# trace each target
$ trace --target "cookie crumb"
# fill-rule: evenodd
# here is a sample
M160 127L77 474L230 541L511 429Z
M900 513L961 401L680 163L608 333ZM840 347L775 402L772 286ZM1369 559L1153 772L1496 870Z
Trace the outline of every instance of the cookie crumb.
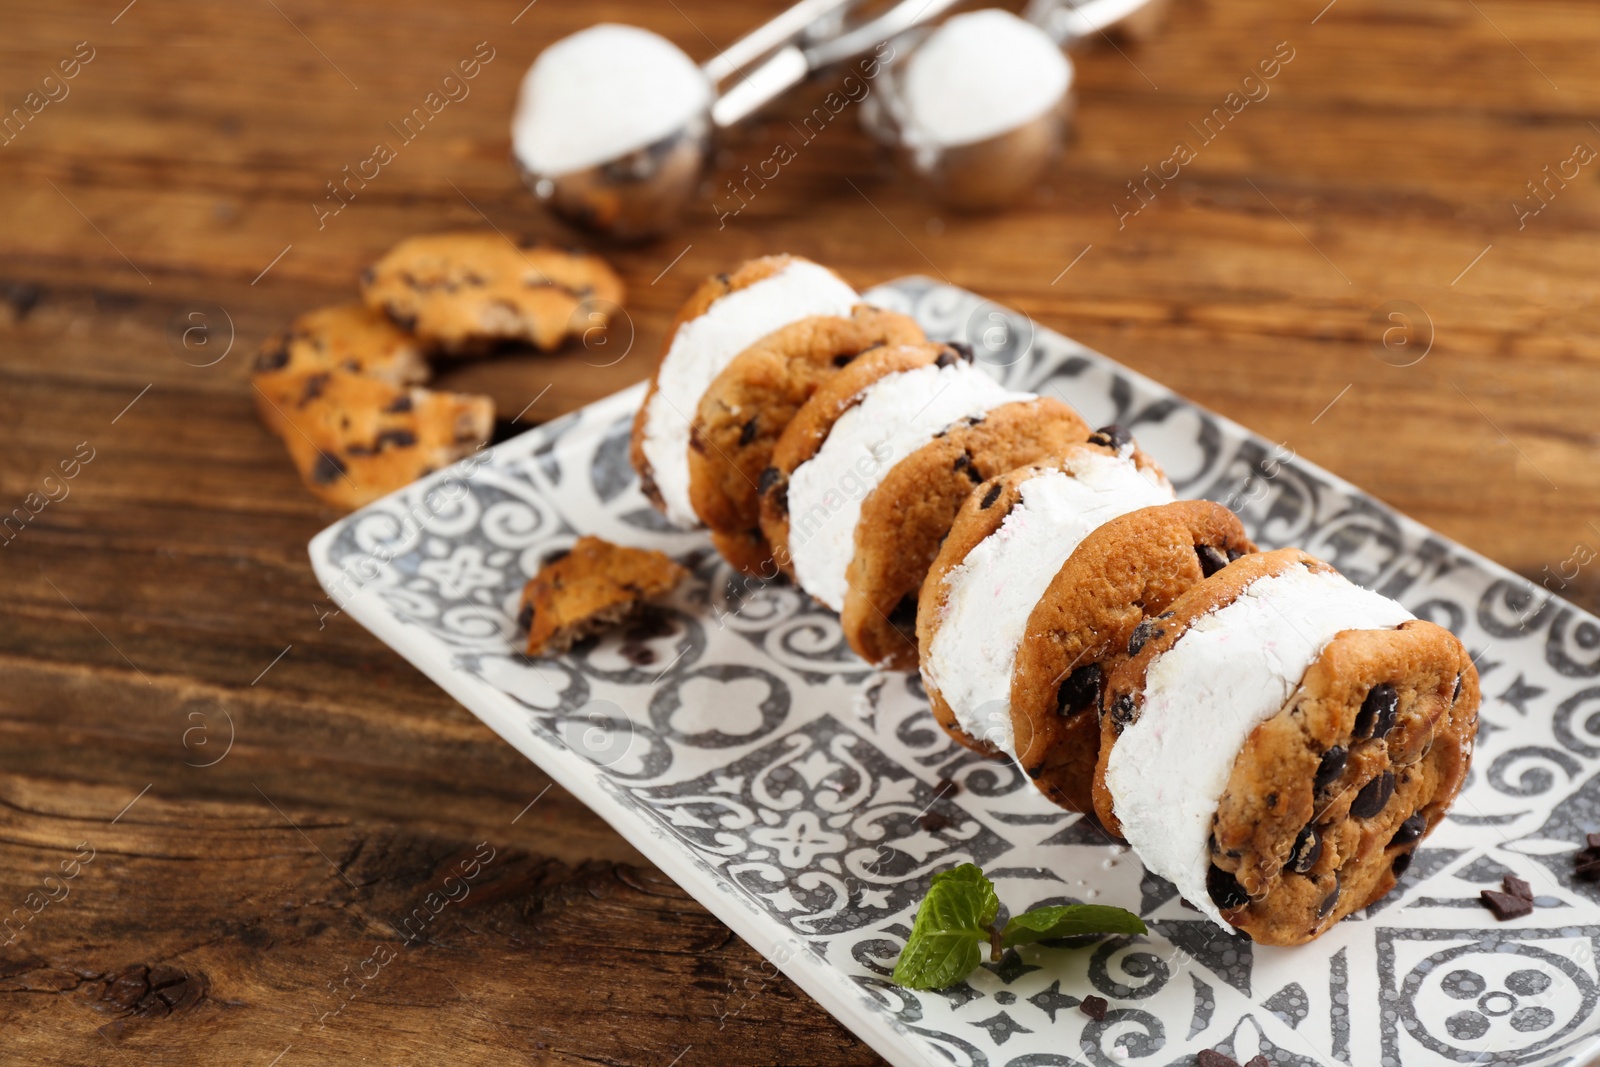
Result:
M1533 911L1533 900L1506 893L1483 889L1480 894L1481 901L1494 915L1497 920L1502 922L1528 915Z
M1092 995L1083 999L1079 1006L1080 1011L1096 1021L1103 1021L1106 1017L1109 1006L1107 999Z

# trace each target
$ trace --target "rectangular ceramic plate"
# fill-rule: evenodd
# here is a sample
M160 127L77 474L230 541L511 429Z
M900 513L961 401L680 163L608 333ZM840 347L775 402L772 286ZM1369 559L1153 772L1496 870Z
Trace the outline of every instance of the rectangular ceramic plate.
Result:
M1225 933L1182 906L1170 885L1143 872L1137 858L1042 799L1014 766L979 758L949 741L928 716L914 676L874 673L845 648L836 618L787 586L747 582L720 563L702 534L669 530L641 496L626 457L638 386L503 444L464 480L445 470L326 529L310 545L317 577L346 610L579 798L894 1065L1188 1065L1203 1048L1284 1065L1576 1064L1600 1051L1599 890L1572 878L1573 853L1585 830L1600 828L1600 622L1263 439L1097 354L965 291L910 277L878 288L868 299L913 315L934 338L968 340L1006 385L1061 395L1093 425L1122 423L1161 461L1181 495L1232 502L1262 547L1298 545L1464 638L1483 674L1482 728L1470 784L1394 893L1307 947L1274 950ZM909 993L885 981L931 873L966 860L983 866L1009 909L1085 899L1135 908L1150 924L1150 936L1022 949L944 993ZM584 533L669 551L694 569L654 633L615 635L559 659L525 660L514 620L520 589L544 557ZM1532 916L1497 924L1477 899L1510 871L1531 880L1539 897ZM1089 993L1107 997L1113 1009L1097 1023L1075 1007ZM940 798L941 778L961 788Z

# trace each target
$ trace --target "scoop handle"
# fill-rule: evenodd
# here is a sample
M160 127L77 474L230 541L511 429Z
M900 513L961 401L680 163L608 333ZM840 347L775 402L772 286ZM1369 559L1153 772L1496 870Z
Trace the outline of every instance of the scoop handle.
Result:
M774 50L790 43L819 21L856 4L861 0L800 0L789 8L734 42L702 65L702 70L713 87Z

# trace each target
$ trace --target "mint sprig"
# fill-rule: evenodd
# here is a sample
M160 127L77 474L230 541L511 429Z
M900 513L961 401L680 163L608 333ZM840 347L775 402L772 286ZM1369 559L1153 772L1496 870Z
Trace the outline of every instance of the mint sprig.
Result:
M1047 939L1089 934L1144 934L1148 930L1139 916L1118 907L1083 904L1045 906L1013 917L1002 931L994 926L1000 904L992 883L976 865L968 863L935 875L914 920L912 931L890 977L899 986L921 990L940 990L961 981L982 962L982 945L989 944L992 959L997 961L1003 949Z

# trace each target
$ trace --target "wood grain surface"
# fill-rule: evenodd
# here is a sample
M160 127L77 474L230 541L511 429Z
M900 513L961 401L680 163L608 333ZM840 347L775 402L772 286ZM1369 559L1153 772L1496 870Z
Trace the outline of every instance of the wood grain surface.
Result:
M336 516L303 492L280 446L254 419L246 369L255 345L299 311L354 295L357 273L402 236L464 225L575 240L538 210L508 164L508 113L521 72L547 42L602 18L650 26L702 58L779 5L768 0L375 2L111 0L0 5L0 88L8 115L32 90L59 95L0 142L0 513L58 495L0 543L0 909L0 1062L24 1064L847 1064L876 1057L585 809L357 625L328 611L307 564L306 541ZM445 381L493 393L504 418L531 424L644 377L672 312L698 277L763 252L794 251L827 262L860 286L917 271L990 294L1265 434L1536 581L1571 573L1577 545L1600 547L1600 311L1595 306L1600 224L1600 8L1588 0L1177 0L1160 36L1079 53L1076 134L1067 154L1026 202L998 217L950 214L878 156L848 111L805 144L781 111L727 140L705 195L680 230L653 244L611 251L629 286L629 326L606 347L464 365ZM482 41L494 52L465 97L445 108L334 216L326 193ZM735 215L728 187L782 142L797 156ZM471 891L421 927L402 926L449 874L475 862ZM1558 579L1582 606L1600 607L1600 569ZM1290 53L1270 82L1244 82L1263 60ZM77 61L66 94L43 78ZM797 114L831 86L802 92Z

